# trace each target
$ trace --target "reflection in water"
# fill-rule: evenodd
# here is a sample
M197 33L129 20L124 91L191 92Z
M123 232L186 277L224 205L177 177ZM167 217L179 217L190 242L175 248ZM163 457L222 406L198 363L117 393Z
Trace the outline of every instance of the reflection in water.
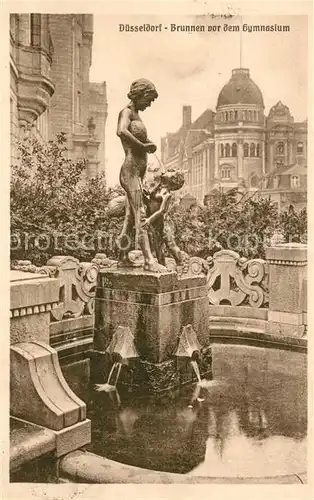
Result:
M298 473L306 470L306 453L307 407L305 354L238 346L224 346L214 345L213 350L213 381L199 381L196 386L184 389L169 401L163 402L156 400L132 400L128 394L121 394L121 407L116 401L110 399L111 393L93 393L89 415L92 419L92 443L89 447L90 451L129 464L153 469L197 475L226 476L257 476ZM197 401L201 390L206 401Z

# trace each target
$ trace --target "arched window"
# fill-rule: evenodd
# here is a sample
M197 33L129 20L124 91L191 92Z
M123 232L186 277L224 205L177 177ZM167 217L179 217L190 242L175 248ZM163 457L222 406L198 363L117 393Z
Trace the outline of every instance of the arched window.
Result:
M228 112L225 112L225 121L228 121Z
M277 155L278 154L284 154L284 142L278 142L276 148Z
M291 187L296 188L300 187L300 180L299 176L295 175L291 177Z
M229 168L222 168L221 173L221 179L226 180L232 179L231 178L231 169Z
M302 154L303 152L303 142L298 142L297 145L297 154Z
M251 157L255 157L255 144L253 143L251 143L250 148L250 155Z
M220 156L223 157L224 157L224 146L222 143L220 146L220 154L221 152Z
M225 155L226 157L230 157L230 145L227 143L225 146Z
M244 143L243 149L244 151L244 157L248 157L249 155L249 147L248 143Z
M232 157L236 157L237 155L237 145L238 144L234 143L232 145Z
M256 149L256 156L259 157L260 157L260 144L257 144Z
M234 114L234 118L236 122L238 119L238 114L237 110L235 110Z
M258 177L255 175L254 174L251 178L250 183L252 188L253 186L253 188L257 187L258 181Z

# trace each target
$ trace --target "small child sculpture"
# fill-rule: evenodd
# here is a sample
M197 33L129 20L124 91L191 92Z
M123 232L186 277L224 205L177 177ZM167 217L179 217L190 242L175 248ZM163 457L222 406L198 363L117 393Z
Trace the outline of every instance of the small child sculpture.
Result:
M184 185L184 174L178 170L170 169L160 175L160 181L157 186L150 191L143 190L143 200L146 207L146 218L142 223L142 228L145 230L149 229L151 249L155 251L156 256L158 263L164 266L166 265L164 248L166 247L171 255L175 260L177 265L183 265L185 258L185 253L180 250L175 241L170 222L167 216L171 201L173 200L173 191L179 190Z

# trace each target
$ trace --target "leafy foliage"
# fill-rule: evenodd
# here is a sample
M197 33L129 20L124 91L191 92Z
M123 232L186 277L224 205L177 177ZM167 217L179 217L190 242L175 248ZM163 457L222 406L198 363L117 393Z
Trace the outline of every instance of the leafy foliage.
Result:
M209 204L205 207L197 207L193 206L189 209L173 206L171 217L176 230L176 237L178 245L187 252L205 258L212 254L220 248L231 249L248 258L264 258L267 243L279 226L280 220L275 205L268 199L255 200L251 197L244 196L236 189L231 189L225 193L214 189L211 194Z
M37 265L43 264L53 255L72 255L82 260L90 260L95 254L95 238L99 230L119 233L121 220L112 220L107 214L106 209L109 202L112 198L122 192L120 188L106 188L105 178L103 174L91 179L84 179L85 160L73 160L68 157L65 134L59 134L56 141L45 144L40 143L33 137L25 138L19 146L20 158L19 164L12 167L11 182L11 256L13 260L22 259L30 260ZM111 254L116 250L111 249Z
M292 205L288 211L283 211L280 215L280 223L284 237L286 242L297 242L306 243L307 239L307 210L304 208L297 213L294 209Z

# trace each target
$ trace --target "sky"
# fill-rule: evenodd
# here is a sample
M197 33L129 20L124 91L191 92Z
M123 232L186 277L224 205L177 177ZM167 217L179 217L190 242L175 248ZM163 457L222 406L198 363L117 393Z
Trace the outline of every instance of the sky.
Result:
M232 69L240 66L240 33L235 31L205 32L192 33L163 31L155 33L144 32L134 33L119 31L119 24L170 24L185 25L198 24L213 25L227 22L205 16L178 16L128 15L122 16L103 14L94 15L94 33L92 63L89 80L97 82L107 81L108 116L106 127L106 157L107 179L109 186L118 183L119 172L124 156L116 131L118 113L128 102L127 94L132 81L139 78L147 78L154 82L159 94L158 99L142 114L142 118L147 127L149 138L155 142L158 148L156 155L160 156L160 138L168 132L175 132L182 124L182 105L191 105L193 122L207 107L215 111L219 92L231 76ZM302 121L307 118L307 60L307 19L303 16L276 16L243 17L242 22L250 25L279 24L290 25L290 32L242 32L242 67L250 68L250 76L263 93L266 114L270 107L280 100L289 107L296 121ZM228 22L234 25L241 25L241 20L238 16Z

